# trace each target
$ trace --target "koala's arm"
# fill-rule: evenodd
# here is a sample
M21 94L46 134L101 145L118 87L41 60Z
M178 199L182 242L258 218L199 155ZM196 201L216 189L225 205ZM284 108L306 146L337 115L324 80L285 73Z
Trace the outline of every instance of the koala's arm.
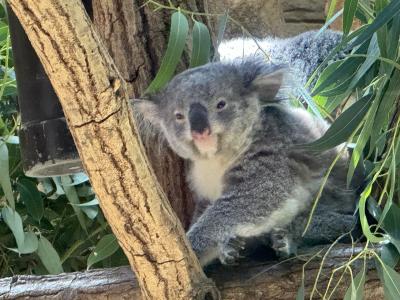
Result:
M207 208L197 221L189 230L188 236L194 250L198 256L202 265L205 265L218 257L223 263L230 250L226 248L229 240L239 237L249 237L265 234L275 228L287 226L301 210L301 205L297 204L297 199L293 199L288 191L293 184L291 171L284 160L280 157L274 157L267 152L252 154L258 156L258 160L247 160L227 173L227 181L226 188L221 198ZM266 155L265 159L259 158Z

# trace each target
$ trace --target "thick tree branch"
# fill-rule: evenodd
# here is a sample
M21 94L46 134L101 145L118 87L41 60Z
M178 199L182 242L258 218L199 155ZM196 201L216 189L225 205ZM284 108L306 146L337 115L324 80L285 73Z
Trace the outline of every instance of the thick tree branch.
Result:
M128 103L128 96L125 83L93 28L80 0L24 0L9 0L10 5L22 24L48 75L59 98L84 166L100 202L101 207L113 231L136 273L144 297L152 299L179 299L204 298L205 294L211 291L215 293L213 286L205 276L185 237L185 233L149 167L143 147L138 137L136 127Z
M139 289L132 274L128 268L114 268L116 269L96 270L87 272L63 274L55 276L17 276L0 280L0 299L7 299L53 299L71 299L78 300L89 299L93 300L100 299L118 300L123 299L140 299ZM280 264L276 262L249 262L232 268L215 267L209 270L209 274L216 282L221 292L222 298L231 300L244 299L272 299L291 300L295 299L302 277L302 267L305 261L301 260L295 260ZM342 245L335 248L327 258L323 266L317 287L318 292L314 293L313 299L321 299L326 289L332 270L337 267L341 266L348 261L351 250ZM372 300L383 299L383 290L375 271L370 269L366 280L365 291L365 298ZM321 259L319 258L308 264L305 270L305 299L310 299L310 294L320 267ZM343 278L330 299L343 299L347 289L351 285L348 271ZM342 272L338 272L331 283L328 295L330 295ZM353 270L355 275L361 265L355 265ZM362 248L356 246L354 255ZM315 253L315 249L309 253Z

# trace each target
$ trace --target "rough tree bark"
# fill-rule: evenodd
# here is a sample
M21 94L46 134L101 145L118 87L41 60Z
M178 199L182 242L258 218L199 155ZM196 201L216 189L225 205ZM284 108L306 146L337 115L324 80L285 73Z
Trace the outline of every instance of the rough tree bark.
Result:
M147 87L157 71L166 48L171 12L165 10L154 12L147 6L142 6L145 1L119 0L92 0L93 21L96 28L122 76L127 83L128 95L132 98L138 98ZM164 144L160 144L157 137L145 142L146 152L158 180L172 206L185 228L189 225L194 206L193 200L185 178L185 163ZM183 8L193 11L204 11L203 0L197 1L191 0L179 5ZM182 64L187 65L189 59L183 59Z
M67 121L86 171L90 178L91 183L99 199L101 208L136 274L144 298L155 299L203 299L206 295L217 296L215 287L204 274L187 240L183 229L149 167L128 103L128 95L126 85L115 65L105 49L85 12L81 0L40 0L9 0L10 5L22 24L50 79L62 105Z
M0 279L0 299L38 299L53 300L58 299L81 300L92 300L105 299L112 300L129 299L133 300L140 299L140 291L130 270L126 267L102 270L94 270L86 272L63 274L55 276L17 276L10 278ZM303 260L296 260L279 264L275 262L251 262L235 267L228 268L216 267L210 270L209 274L215 281L221 293L222 299L233 300L259 300L263 299L292 300L296 298L297 291L301 284ZM346 246L337 246L325 260L317 286L318 292L315 292L312 299L321 299L326 289L332 269L341 266L347 262L352 252ZM366 283L364 288L366 300L376 300L383 299L383 288L374 269L368 269ZM305 299L310 299L315 280L319 270L321 259L315 259L306 266L304 283L305 291ZM343 299L350 282L349 272L343 278L330 299ZM330 295L342 273L338 271L330 286L328 295ZM362 263L353 267L353 274L357 273ZM364 247L355 247L355 255Z

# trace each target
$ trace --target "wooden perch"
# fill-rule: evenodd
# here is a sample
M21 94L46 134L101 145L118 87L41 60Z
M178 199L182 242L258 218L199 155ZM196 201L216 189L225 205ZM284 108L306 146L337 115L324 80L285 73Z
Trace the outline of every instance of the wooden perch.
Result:
M134 276L128 267L110 269L101 269L78 273L61 274L56 276L16 276L0 280L0 299L6 299L61 299L76 300L91 299L133 299L142 299L139 287ZM209 270L209 274L216 282L223 299L249 299L253 300L262 299L280 299L291 300L295 299L302 277L302 267L305 261L297 259L276 265L278 262L247 262L235 267L226 267L216 266ZM324 294L332 270L347 262L352 251L347 245L341 245L332 250L324 263L318 284L318 292L314 293L313 299L322 299L321 294ZM366 299L376 300L383 299L383 290L375 271L369 270L365 287L365 293ZM321 259L314 260L308 264L305 270L305 299L309 299L320 265ZM347 272L330 299L343 299L351 281ZM329 293L331 292L341 274L339 271L330 286ZM359 252L363 247L356 247L353 254ZM354 266L354 271L361 266ZM309 252L316 253L316 249Z
M59 98L81 159L100 203L101 208L136 274L143 296L149 299L204 299L207 294L212 299L217 297L217 292L213 284L204 274L187 240L183 229L149 166L143 146L140 141L128 102L128 92L124 81L96 32L80 0L24 0L10 0L9 4L20 21L42 63Z

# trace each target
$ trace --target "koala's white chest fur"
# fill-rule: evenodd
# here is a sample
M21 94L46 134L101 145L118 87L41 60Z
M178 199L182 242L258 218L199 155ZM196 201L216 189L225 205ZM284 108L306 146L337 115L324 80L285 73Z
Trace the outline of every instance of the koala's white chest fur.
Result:
M193 162L188 178L192 188L196 194L202 198L206 199L210 201L214 201L218 199L221 195L223 190L224 182L224 175L230 164L222 159L218 157L208 159L200 160Z

